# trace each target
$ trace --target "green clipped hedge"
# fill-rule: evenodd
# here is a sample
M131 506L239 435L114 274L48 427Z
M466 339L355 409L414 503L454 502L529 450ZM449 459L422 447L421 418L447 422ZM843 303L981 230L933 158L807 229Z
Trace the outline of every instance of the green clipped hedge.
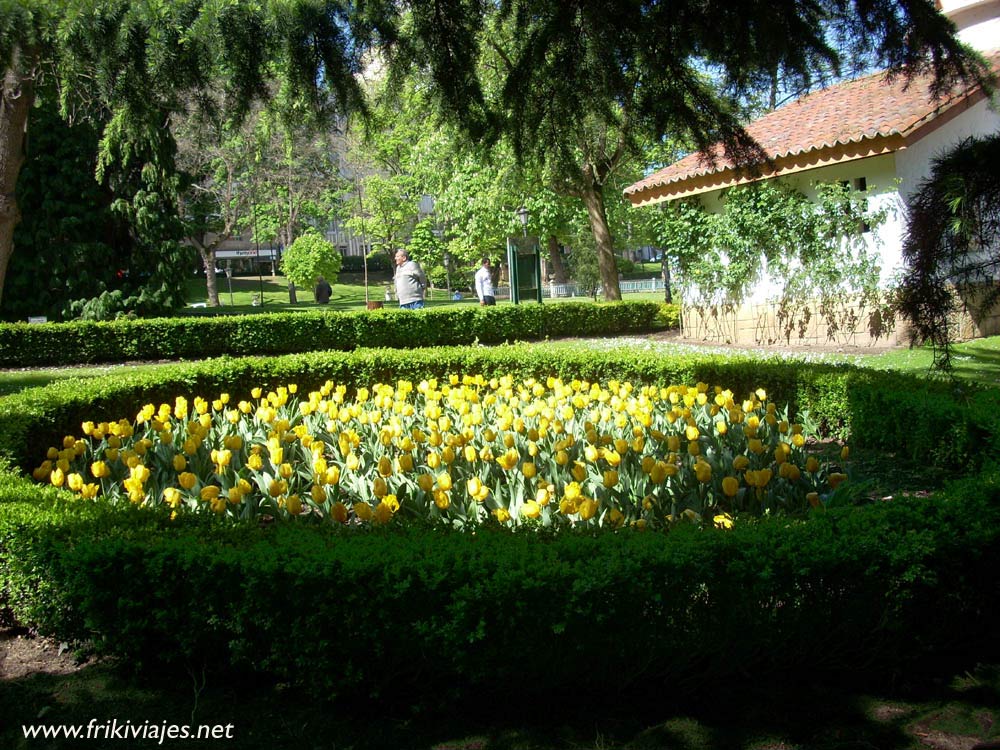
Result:
M220 358L197 363L167 365L152 371L115 373L96 379L62 381L0 399L0 453L25 469L38 463L49 445L55 445L67 431L78 432L83 420L104 421L133 416L144 403L172 402L177 395L211 397L224 391L243 399L254 386L272 387L291 382L310 389L329 379L350 386L406 378L414 380L457 373L510 374L524 378L557 375L566 380L608 381L615 379L661 384L705 382L726 387L741 395L763 386L773 401L789 404L795 414L805 410L831 434L849 438L854 445L884 448L941 468L974 467L995 454L1000 440L1000 399L996 390L979 390L839 364L790 363L778 357L729 357L699 354L665 357L652 351L600 350L579 346L533 344L490 347L438 347L407 351L395 349L360 349L350 352L316 352L278 357Z
M233 316L176 318L40 324L0 324L0 367L42 366L144 360L181 360L230 355L269 355L326 350L352 350L361 346L403 348L539 340L550 338L648 332L658 327L677 327L680 309L653 302L624 302L604 304L585 302L560 302L542 304L506 305L487 308L470 305L412 311L393 309L351 312L324 311Z
M1000 432L998 391L963 389L845 365L791 364L777 358L665 357L642 351L599 351L562 344L418 349L365 349L263 358L224 358L84 381L65 381L0 399L0 452L24 469L38 462L47 447L84 421L132 416L143 403L224 391L241 398L253 387L295 382L305 389L329 379L350 385L461 372L594 380L629 379L660 384L703 381L745 392L763 386L771 399L804 409L858 445L882 446L937 465L964 468L970 476L932 497L837 509L801 522L772 518L724 531L683 527L667 535L635 532L541 535L485 529L472 536L413 527L365 531L301 525L229 526L200 515L171 522L157 513L123 510L72 500L69 493L34 484L13 470L0 470L0 614L64 639L89 641L95 649L133 662L258 671L336 694L480 695L484 690L540 695L682 684L692 689L732 676L777 671L812 677L825 670L880 674L943 658L980 656L997 647L992 636L1000 609L1000 475L987 469Z
M292 525L227 527L201 518L172 523L153 513L112 511L100 505L75 503L5 475L0 483L0 591L13 616L61 637L91 641L97 650L135 663L259 671L331 694L481 695L481 691L552 699L572 686L573 694L608 694L638 686L695 690L738 675L774 672L813 679L826 672L870 674L927 665L936 658L981 657L992 648L1000 597L1000 476L965 481L932 498L833 511L804 523L773 519L724 531L687 527L666 535L626 532L551 537L486 530L473 536L414 528L365 533Z

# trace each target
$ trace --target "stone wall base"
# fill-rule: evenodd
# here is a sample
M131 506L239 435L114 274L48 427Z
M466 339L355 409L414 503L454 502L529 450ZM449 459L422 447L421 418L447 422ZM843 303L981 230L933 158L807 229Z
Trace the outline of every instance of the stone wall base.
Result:
M815 303L791 308L775 303L760 304L695 306L682 304L681 336L687 340L746 346L789 346L818 347L839 346L864 348L906 346L910 344L909 330L888 307L847 301L828 306ZM975 300L967 300L962 311L952 316L952 340L959 341L1000 334L1000 308L983 315L977 314Z

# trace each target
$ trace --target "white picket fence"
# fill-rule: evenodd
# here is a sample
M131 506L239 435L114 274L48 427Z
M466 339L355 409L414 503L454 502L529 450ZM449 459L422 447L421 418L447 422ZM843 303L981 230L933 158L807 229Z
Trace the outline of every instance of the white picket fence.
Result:
M570 298L579 297L592 299L594 295L591 290L584 289L574 283L568 284L548 284L543 286L542 293L543 298ZM664 291L665 285L661 278L639 280L624 280L619 282L621 294ZM509 286L500 286L495 289L497 299L510 299L510 294Z

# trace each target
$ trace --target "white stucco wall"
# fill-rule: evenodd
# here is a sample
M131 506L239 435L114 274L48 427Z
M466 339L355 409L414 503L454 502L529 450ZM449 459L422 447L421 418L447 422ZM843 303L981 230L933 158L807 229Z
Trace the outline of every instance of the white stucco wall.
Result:
M932 160L941 155L950 147L973 135L981 136L1000 132L1000 116L991 107L989 101L983 100L969 108L946 124L896 154L896 167L900 182L900 191L905 201L919 186L929 173Z
M870 190L874 190L873 208L889 208L886 219L877 231L866 235L867 249L879 255L880 283L884 288L890 286L903 270L901 248L906 226L906 200L929 174L931 161L952 146L972 135L985 135L1000 131L1000 118L987 101L980 101L926 136L897 152L805 171L778 178L810 197L816 196L815 184L855 180L864 177ZM765 277L753 289L747 301L754 304L774 301L780 294L782 284L780 279ZM699 198L707 210L717 213L723 210L722 189L702 194Z
M879 256L880 282L883 286L888 286L901 268L901 241L904 222L899 207L900 203L896 187L896 167L893 153L869 158L815 169L777 178L811 198L816 196L816 184L849 181L853 186L858 178L865 178L868 188L876 193L872 200L874 210L885 206L889 208L885 222L876 231L866 234L866 243L869 252L874 252ZM765 275L753 288L746 301L753 304L771 302L778 298L783 287L783 280ZM707 210L714 213L720 212L724 209L723 189L702 194L698 197Z
M1000 0L942 0L941 9L958 27L958 36L965 43L980 51L990 51L1000 46Z

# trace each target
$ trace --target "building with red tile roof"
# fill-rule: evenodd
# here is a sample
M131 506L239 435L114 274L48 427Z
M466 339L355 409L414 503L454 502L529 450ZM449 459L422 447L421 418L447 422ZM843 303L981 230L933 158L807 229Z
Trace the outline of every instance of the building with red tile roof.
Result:
M645 206L686 198L695 198L710 212L724 211L726 188L766 179L779 179L809 196L815 196L817 183L841 182L878 192L873 200L877 207L889 209L889 218L865 239L871 251L878 252L882 283L887 286L902 269L901 248L905 229L907 200L928 174L934 158L968 137L1000 132L1000 115L979 86L958 86L936 100L930 93L930 78L888 79L882 72L815 91L752 122L746 129L763 150L768 160L745 169L731 162L719 146L707 154L693 153L626 188L623 195L635 206ZM1000 0L948 0L936 4L957 26L959 38L985 55L1000 72ZM783 287L781 279L763 278L744 302L751 307L773 303ZM760 323L769 314L759 312L742 313L749 321L746 334L760 344L773 340L768 323ZM737 341L744 339L735 320L722 334L702 329L695 337ZM694 290L694 295L701 303L713 299L710 290ZM826 343L821 330L804 343Z

